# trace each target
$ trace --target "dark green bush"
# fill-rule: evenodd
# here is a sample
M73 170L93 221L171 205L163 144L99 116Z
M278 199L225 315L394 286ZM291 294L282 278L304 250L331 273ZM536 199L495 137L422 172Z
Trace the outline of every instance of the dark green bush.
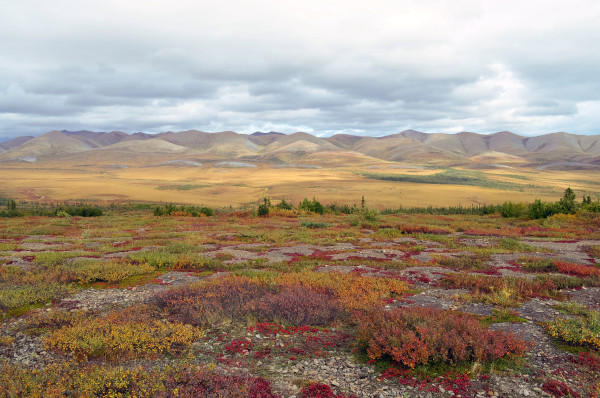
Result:
M312 201L306 198L298 205L298 209L300 210L304 210L319 214L323 214L324 212L324 206L313 197Z

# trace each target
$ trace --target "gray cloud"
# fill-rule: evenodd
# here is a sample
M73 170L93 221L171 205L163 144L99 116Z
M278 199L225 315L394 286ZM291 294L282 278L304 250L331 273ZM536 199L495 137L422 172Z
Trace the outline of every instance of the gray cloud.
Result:
M253 2L233 0L226 5L180 0L171 4L109 0L95 3L66 0L51 2L35 0L4 5L0 26L0 136L37 135L53 129L80 129L160 132L194 128L208 131L225 130L252 132L257 130L306 131L321 134L344 132L368 135L390 134L409 128L430 132L474 131L484 133L507 130L526 135L563 131L584 134L600 134L600 81L597 77L600 53L594 50L600 38L600 3L593 0L577 0L568 4L558 0L490 2L470 0L449 3L379 0L367 6L363 1L349 0L342 8L319 0L291 3L260 0Z

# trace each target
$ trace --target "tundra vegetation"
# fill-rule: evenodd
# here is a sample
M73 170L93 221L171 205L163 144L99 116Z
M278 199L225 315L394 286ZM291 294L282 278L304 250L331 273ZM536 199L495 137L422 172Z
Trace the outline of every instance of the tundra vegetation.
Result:
M362 199L358 205L342 205L306 198L295 205L289 200L262 199L253 209L216 209L204 206L112 203L103 207L75 202L43 206L4 199L0 222L0 396L171 397L276 397L431 396L599 396L600 390L600 216L596 200L577 200L569 188L558 201L478 207L373 209ZM444 178L483 178L478 175L448 173Z

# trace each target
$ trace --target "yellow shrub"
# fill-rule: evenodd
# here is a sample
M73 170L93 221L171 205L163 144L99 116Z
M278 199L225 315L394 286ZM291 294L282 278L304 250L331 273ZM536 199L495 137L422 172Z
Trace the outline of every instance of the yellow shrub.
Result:
M109 360L128 359L139 357L156 357L160 354L169 353L179 353L204 335L202 330L193 326L146 319L132 314L132 320L128 321L128 314L133 311L125 310L90 320L81 320L71 325L66 326L51 333L43 340L47 349L52 349L64 353L70 353L79 359L103 357Z

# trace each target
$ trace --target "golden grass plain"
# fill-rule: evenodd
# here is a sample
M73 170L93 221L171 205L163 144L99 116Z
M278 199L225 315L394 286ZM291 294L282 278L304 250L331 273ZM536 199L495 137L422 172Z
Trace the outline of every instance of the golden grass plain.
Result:
M361 172L392 174L426 175L436 173L441 170L406 168L384 162L375 166L341 167L326 167L318 169L288 167L279 169L268 164L261 164L255 168L222 168L205 165L201 167L169 166L116 168L112 169L88 165L33 164L0 166L1 181L0 196L29 201L58 202L69 200L83 200L100 202L131 201L200 204L217 207L253 205L266 195L275 200L284 198L298 204L304 197L315 197L324 203L359 204L363 195L371 207L396 208L400 206L436 206L490 204L502 203L507 200L519 202L530 202L537 198L549 201L557 200L567 186L573 188L580 198L583 193L596 197L600 189L597 171L553 171L524 168L480 170L489 180L504 181L525 185L531 184L537 187L526 187L523 191L505 190L474 186L414 183L369 179L362 176Z

